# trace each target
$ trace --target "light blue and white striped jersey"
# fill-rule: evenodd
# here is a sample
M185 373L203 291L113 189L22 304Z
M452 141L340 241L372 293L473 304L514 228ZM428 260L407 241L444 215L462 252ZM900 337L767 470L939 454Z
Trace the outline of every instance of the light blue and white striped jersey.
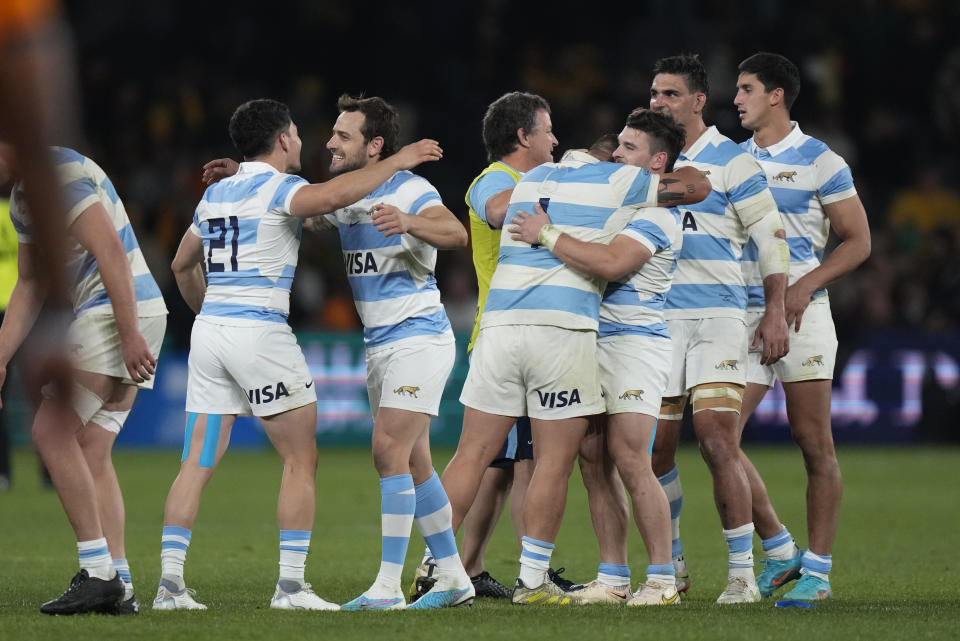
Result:
M599 311L599 337L628 334L670 338L663 312L665 302L677 264L677 255L681 249L683 238L680 223L680 212L675 208L652 207L640 209L620 234L640 243L652 253L651 258L638 269L620 280L607 283Z
M297 263L303 221L290 213L290 204L296 191L309 183L299 176L282 173L269 164L262 162L243 162L236 174L208 187L196 210L190 230L202 239L206 259L207 289L199 316L221 325L246 326L268 323L285 323L289 312L289 295Z
M741 209L762 198L767 186L766 178L756 160L711 125L688 150L680 154L675 167L692 166L705 173L712 185L712 192L703 202L680 206L684 239L672 285L666 299L665 314L666 319L689 319L727 317L744 319L746 304L746 290L740 264L742 250L748 239L746 227L756 220L743 220Z
M782 141L765 148L758 147L752 137L739 145L758 160L765 173L782 218L790 252L790 268L788 284L792 284L821 264L829 234L829 220L822 206L855 196L856 192L851 172L846 162L823 142L804 134L796 123L792 121L793 129ZM752 239L744 249L742 267L748 290L748 308L761 309L765 306L762 281L759 269L757 248ZM823 288L813 293L812 298L827 296L827 290Z
M405 213L416 215L428 208L443 205L439 193L427 180L408 171L399 171L368 196L354 204L327 215L325 220L338 228L348 279L354 295L355 304L364 326L364 338L367 349L376 348L395 341L416 336L448 334L452 337L452 330L444 309L434 274L438 250L432 245L409 234L400 234L387 237L371 223L373 206L381 203L394 206Z
M61 184L67 208L67 227L71 225L91 206L98 203L104 207L124 247L133 277L138 315L144 317L164 315L167 311L160 291L147 266L122 202L108 176L94 161L69 148L53 147L51 152ZM68 235L67 260L68 285L75 315L113 315L112 305L102 281L97 260L72 237ZM11 198L10 214L20 242L33 243L32 223L23 198L21 188L18 184L14 189Z
M546 163L526 173L514 189L506 216L507 222L520 210L533 213L536 202L544 204L553 225L563 232L583 241L609 243L632 219L638 207L656 206L659 177L634 166L602 162L582 152L567 153L561 163ZM501 234L500 252L481 322L481 328L502 325L549 325L568 329L597 331L600 300L605 281L572 269L543 247L512 240L506 223Z

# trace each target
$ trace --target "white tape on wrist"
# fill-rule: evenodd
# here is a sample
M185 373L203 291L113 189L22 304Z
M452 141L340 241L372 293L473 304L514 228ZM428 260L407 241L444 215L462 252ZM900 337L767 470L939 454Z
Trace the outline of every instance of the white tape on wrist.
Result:
M552 252L562 232L551 224L546 224L541 229L538 235L539 243Z

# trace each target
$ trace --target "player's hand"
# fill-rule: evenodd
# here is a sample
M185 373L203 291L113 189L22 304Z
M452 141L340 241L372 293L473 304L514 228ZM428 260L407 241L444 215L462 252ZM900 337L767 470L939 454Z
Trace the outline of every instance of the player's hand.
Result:
M394 156L400 164L400 169L411 169L424 162L437 161L441 159L443 155L442 149L437 141L430 139L424 139L407 145L400 149Z
M539 234L544 225L549 224L550 220L548 215L538 202L535 205L536 214L530 214L519 210L510 221L513 225L508 229L513 240L525 242L532 245L538 244L539 240Z
M812 293L808 287L804 286L801 279L792 285L787 287L785 294L785 315L788 326L793 326L795 331L799 332L801 326L802 316L810 301Z
M385 237L408 232L415 216L403 212L393 205L388 205L383 203L379 203L373 206L372 223L378 231L384 234Z
M755 349L762 344L761 365L771 365L787 354L789 350L789 328L782 313L768 309L759 323L750 348Z
M239 169L239 163L229 158L220 158L206 163L203 168L202 181L205 185L211 185L225 178L235 175Z
M125 365L132 380L139 384L149 380L156 372L156 360L152 354L146 341L138 331L131 336L126 338L121 337L121 349Z

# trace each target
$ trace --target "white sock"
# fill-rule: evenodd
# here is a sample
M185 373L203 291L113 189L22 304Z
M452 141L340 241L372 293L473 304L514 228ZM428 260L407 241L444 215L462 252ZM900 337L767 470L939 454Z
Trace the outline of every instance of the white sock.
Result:
M120 576L124 584L125 591L124 600L128 599L134 594L130 569L128 562L126 558L117 558L112 561L114 568Z
M525 586L529 588L536 588L542 585L547 579L547 572L554 547L553 543L541 541L525 536L522 539L522 548L520 574L520 578Z
M310 543L311 531L293 530L280 530L279 581L287 580L297 582L302 585L305 581L304 574L306 559Z
M78 541L77 546L80 568L86 570L89 576L105 580L111 580L116 574L105 537L87 541Z
M741 526L729 530L724 529L723 534L728 546L728 578L740 577L749 582L755 580L753 570L754 563L752 545L754 526L751 521Z

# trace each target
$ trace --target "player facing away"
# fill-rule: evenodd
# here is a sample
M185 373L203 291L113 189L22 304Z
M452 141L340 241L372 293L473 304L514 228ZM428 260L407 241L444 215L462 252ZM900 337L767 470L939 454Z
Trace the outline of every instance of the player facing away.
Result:
M513 188L525 172L553 159L552 153L558 142L553 132L549 103L538 95L516 91L504 94L488 106L482 122L482 137L490 164L477 176L468 188L465 199L469 212L471 246L478 287L477 313L467 352L471 356L478 335L492 275L497 265L501 232ZM533 470L533 446L529 419L521 416L512 428L500 451L485 472L475 501L463 520L462 560L479 597L510 598L510 591L484 569L484 553L504 505L510 495L510 510L519 547L523 531L522 520L523 499ZM413 598L432 585L431 574L433 562L427 549L409 593ZM460 528L460 521L454 521L454 533Z
M313 380L287 320L290 290L297 262L303 218L333 211L359 198L397 171L440 157L442 152L435 141L424 140L404 148L385 163L312 185L292 173L300 170L301 141L286 104L262 98L241 104L230 119L229 134L245 162L225 170L228 161L215 161L205 167L206 180L230 176L207 188L171 265L182 295L197 315L192 331L186 404L187 420L181 468L166 500L161 549L161 577L154 609L205 609L185 586L183 568L202 491L228 446L231 427L237 415L257 415L284 464L277 511L279 530L279 577L270 607L281 609L335 610L339 607L318 597L304 580L304 570L315 512L316 439L316 399Z
M653 451L653 466L672 506L673 548L678 586L682 592L690 586L679 533L679 517L683 496L675 460L680 423L688 397L692 401L693 423L701 454L712 475L715 502L728 548L728 583L716 602L726 604L759 601L753 568L751 495L739 448L739 415L744 387L748 342L762 347L761 361L772 363L789 350L783 303L789 260L781 219L761 168L753 158L715 128L706 126L701 115L710 92L704 67L696 55L680 55L656 61L650 101L651 109L671 114L685 128L686 142L676 166L692 166L708 175L714 190L705 201L681 209L684 242L664 309L674 349L670 380L664 395ZM745 322L746 290L740 266L741 251L749 238L756 242L767 308L752 337L747 336Z
M72 298L74 317L68 336L72 348L73 383L70 408L58 404L47 387L32 429L34 444L48 470L77 539L80 569L63 595L42 605L41 611L48 614L72 614L90 612L137 614L139 609L124 548L125 511L122 494L111 458L112 446L129 413L139 388L150 389L165 329L167 311L159 289L149 271L123 205L110 179L94 161L71 149L54 147L52 153L67 205L69 292ZM18 235L18 277L0 332L0 386L6 377L6 365L35 323L44 299L44 286L35 273L36 252L33 222L18 184L13 189L10 216ZM17 164L5 144L0 150L0 175Z
M682 241L679 211L675 208L650 207L637 209L629 223L609 244L581 242L563 233L550 250L572 268L598 277L607 282L600 305L597 356L606 414L593 418L589 436L580 444L580 463L592 507L618 499L625 484L632 499L635 519L646 545L649 561L645 581L633 595L627 555L627 527L618 528L619 541L601 547L602 554L597 577L576 594L582 603L625 603L629 605L668 605L680 603L671 555L669 506L665 494L651 468L650 452L662 394L667 385L672 347L662 310ZM658 174L671 170L684 142L684 131L670 116L639 108L629 114L613 159ZM536 243L549 219L538 204L536 217L519 212L512 231L514 240ZM600 539L602 529L611 525L600 512L593 521Z
M415 610L471 605L476 592L462 565L451 525L451 508L440 479L433 468L429 445L430 418L438 415L441 396L455 360L454 336L441 301L434 274L437 249L462 248L469 242L465 227L443 204L438 192L427 180L406 170L392 173L355 202L309 222L314 229L335 228L339 234L349 281L364 328L368 396L374 421L372 441L373 462L380 478L382 542L380 569L372 585L364 593L342 606L342 610L361 611L406 608L400 580L413 523L424 538L437 565L438 581L410 607ZM335 174L389 163L398 146L400 127L398 110L379 97L355 98L343 94L338 101L339 115L327 146L332 155L330 170Z
M545 248L513 240L509 231L503 230L497 269L494 273L471 366L460 401L466 406L462 432L456 453L445 472L445 486L456 509L469 510L485 468L494 457L517 416L529 415L536 449L534 473L524 502L524 531L520 574L511 597L514 604L568 605L579 602L575 592L566 592L546 578L566 499L568 479L590 416L605 410L597 370L596 337L602 281L568 267ZM559 163L547 163L526 173L514 189L506 218L513 218L519 210L532 211L537 202L544 204L553 222L542 243L551 247L560 233L567 232L581 240L607 242L627 225L636 208L660 203L692 202L709 194L709 182L694 170L658 177L636 167L600 162L586 154Z
M808 477L806 500L809 549L801 555L787 528L780 523L759 473L744 456L742 461L751 485L754 520L768 559L757 583L764 598L789 581L799 578L798 584L783 598L797 600L817 600L831 597L829 576L842 492L842 479L834 448L830 422L831 386L838 344L825 285L857 268L869 255L871 243L867 218L846 162L821 141L804 134L797 123L790 120L790 109L800 90L800 75L795 65L781 55L760 52L740 63L735 102L744 128L754 132L751 138L740 144L763 168L785 225L791 255L789 281L785 300L786 320L791 329L791 353L773 365L764 365L753 350L747 360L747 383L740 429L777 378L783 383L788 419L794 440L801 448ZM756 247L745 247L743 268L748 290L748 328L754 328L763 312L764 299L759 293ZM831 227L841 241L827 258L823 254Z

